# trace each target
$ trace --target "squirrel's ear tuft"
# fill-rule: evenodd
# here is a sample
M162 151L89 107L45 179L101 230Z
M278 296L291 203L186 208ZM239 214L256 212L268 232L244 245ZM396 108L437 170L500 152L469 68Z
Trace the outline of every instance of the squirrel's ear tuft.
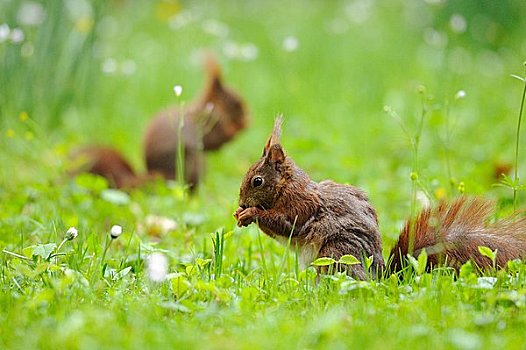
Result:
M270 147L270 148L266 157L266 161L275 166L280 165L284 162L286 157L283 149L281 145L279 144L275 144Z
M218 91L223 90L223 86L221 81L221 77L220 68L214 55L210 52L206 52L204 56L204 68L207 74L208 78L208 93L211 95Z
M271 142L271 138L270 136L267 140L263 150L262 157L265 157L267 155L270 148Z
M209 51L205 52L204 56L203 61L204 68L210 78L220 78L220 68L218 63L213 53Z
M219 75L215 76L211 76L209 77L208 86L208 94L210 99L211 99L220 95L224 89Z
M283 117L284 116L280 115L275 119L273 131L267 141L263 151L263 156L267 155L267 152L268 154L270 148L274 145L280 145L281 129L282 124L283 120Z

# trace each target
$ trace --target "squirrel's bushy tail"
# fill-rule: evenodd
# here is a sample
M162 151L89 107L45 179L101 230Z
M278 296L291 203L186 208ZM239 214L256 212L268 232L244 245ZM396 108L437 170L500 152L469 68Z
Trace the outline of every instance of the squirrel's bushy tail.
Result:
M496 266L505 268L507 260L526 257L526 218L515 215L509 218L492 223L488 223L489 218L494 212L495 206L492 201L480 198L463 196L452 202L441 202L437 207L424 209L417 216L415 220L408 220L403 228L397 243L391 251L389 261L390 272L397 272L403 267L402 260L411 251L415 257L425 248L428 255L428 267L443 264L457 269L470 259L478 266L483 268L492 266L492 261L480 253L478 247L485 246L496 252Z
M131 188L139 185L144 181L142 176L136 174L131 165L120 152L109 147L95 146L89 146L74 152L71 156L74 168L69 174L74 176L81 172L87 172L101 176L107 179L110 187L119 188Z

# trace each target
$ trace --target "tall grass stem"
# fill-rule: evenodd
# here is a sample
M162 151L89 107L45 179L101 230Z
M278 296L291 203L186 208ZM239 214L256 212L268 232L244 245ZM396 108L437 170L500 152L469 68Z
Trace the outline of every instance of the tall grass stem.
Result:
M519 177L518 175L519 157L520 131L524 106L525 99L526 95L526 68L525 69L525 74L523 78L524 85L522 97L519 112L516 134L515 156L514 173L514 177L513 196L513 200L514 210L517 210L518 204L518 187ZM526 66L526 61L524 65Z

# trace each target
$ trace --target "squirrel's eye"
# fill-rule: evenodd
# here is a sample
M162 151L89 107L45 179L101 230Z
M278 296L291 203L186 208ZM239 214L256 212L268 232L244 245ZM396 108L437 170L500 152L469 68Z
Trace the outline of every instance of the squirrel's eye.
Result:
M264 182L263 178L260 176L255 176L254 178L253 176L251 183L252 181L252 187L257 187L261 186Z

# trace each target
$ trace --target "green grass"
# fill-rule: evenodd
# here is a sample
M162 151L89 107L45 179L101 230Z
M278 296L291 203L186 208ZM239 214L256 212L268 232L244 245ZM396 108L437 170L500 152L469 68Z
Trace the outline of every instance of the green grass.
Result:
M365 188L379 214L385 256L394 242L403 219L411 215L417 191L429 193L432 200L457 197L462 191L498 200L500 217L513 210L514 194L510 188L493 186L495 165L514 163L517 120L524 84L510 75L524 76L526 7L521 1L465 1L458 3L408 0L382 2L352 1L319 2L298 0L290 2L264 1L185 2L93 1L87 8L84 2L41 2L46 13L41 24L19 24L21 1L0 1L0 24L23 28L24 42L0 41L0 248L10 253L0 253L0 348L220 348L353 348L520 349L525 347L526 265L515 261L507 271L491 271L479 276L467 265L457 277L443 268L425 274L409 268L405 275L361 283L340 275L316 277L313 268L300 269L293 253L253 228L237 229L231 213L236 209L239 184L249 165L258 158L276 113L284 113L283 144L289 155L316 180L328 178ZM207 175L197 195L189 198L178 185L158 183L126 195L108 190L103 180L88 176L69 179L68 152L92 142L111 145L124 152L138 169L143 169L141 148L143 127L156 111L179 102L173 93L173 85L183 85L182 102L190 102L204 84L199 53L204 48L216 51L227 84L244 95L252 115L251 127L219 152L207 155ZM156 251L168 258L170 275L161 284L149 280L145 258ZM154 216L170 218L178 228L160 235L146 224ZM283 49L283 40L290 35L298 39L299 47L291 53ZM78 229L79 235L56 250L71 225ZM112 225L122 225L124 233L111 242L108 234ZM524 145L519 145L518 183L507 183L519 189ZM524 193L519 190L517 200L524 205ZM418 138L417 152L410 142ZM466 97L454 98L461 89ZM240 52L250 57L231 57Z

